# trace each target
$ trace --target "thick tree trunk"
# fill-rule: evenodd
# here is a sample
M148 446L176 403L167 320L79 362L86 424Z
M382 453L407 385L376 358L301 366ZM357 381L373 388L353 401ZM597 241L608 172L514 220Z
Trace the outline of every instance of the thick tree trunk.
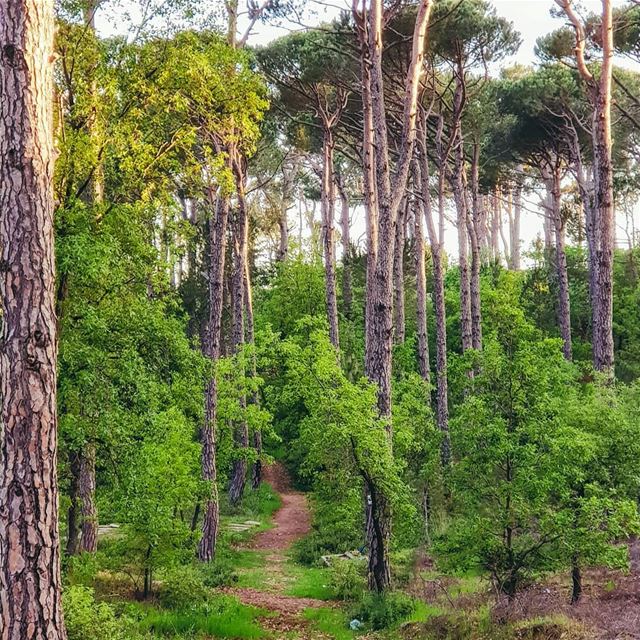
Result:
M365 154L373 152L375 162L370 175L375 186L375 210L369 210L369 222L376 220L378 234L376 246L373 245L374 233L369 233L369 258L367 278L367 292L365 366L366 376L378 387L378 411L386 426L391 448L391 353L393 333L393 262L395 233L398 209L405 190L415 141L418 91L419 92L425 41L431 6L430 0L422 0L417 9L411 59L405 82L402 134L395 178L392 182L389 160L382 60L383 0L371 0L370 9L362 14L355 10L356 21L360 26L363 49L362 62L364 91L365 139ZM388 553L390 529L390 509L387 495L374 483L368 483L367 534L369 546L369 586L380 593L390 586L390 573ZM373 124L372 139L367 139L368 121L369 116Z
M208 196L210 207L215 209L209 224L209 259L208 278L209 318L205 343L205 353L212 363L213 369L220 355L221 339L222 311L224 299L224 281L227 229L229 206L228 198L218 197L210 189ZM215 555L219 518L219 504L217 482L216 454L217 384L215 370L212 370L205 394L205 417L201 434L202 444L201 462L203 479L210 484L210 492L205 504L201 539L198 548L198 557L201 561L208 562L212 561Z
M337 348L339 347L339 334L337 300L336 283L335 242L334 220L335 200L335 185L333 165L334 159L334 142L331 130L325 127L323 143L323 161L321 202L322 206L322 225L326 306L329 328L329 336L332 344Z
M593 326L593 360L595 369L612 376L614 363L614 351L612 322L613 306L613 273L614 227L613 174L611 152L611 71L610 60L601 73L601 88L596 103L593 122L593 143L595 176L595 197L597 208L595 261L597 265L595 276ZM611 30L611 2L603 2L608 14L609 35ZM608 74L608 87L606 78Z
M245 171L241 160L236 159L234 163L237 197L237 208L232 227L233 240L231 285L232 289L232 354L238 358L237 367L244 373L244 356L242 352L245 341L245 294L247 271L248 226L248 215L244 190L245 180ZM247 464L246 451L249 445L249 434L246 416L246 398L243 392L239 398L239 402L242 416L238 423L234 425L234 437L236 448L236 455L233 461L228 493L230 505L236 506L241 502L246 484Z
M585 51L587 36L585 25L573 6L571 0L556 0L569 19L575 31L575 55L578 71L589 91L593 108L591 129L594 175L593 207L586 207L592 218L592 249L590 253L592 272L591 276L592 290L593 360L595 369L613 378L614 354L612 319L613 307L613 265L615 213L614 209L611 124L611 90L614 48L613 35L613 16L612 0L603 0L599 34L602 51L602 63L598 78L594 77L587 65Z
M422 223L421 209L416 202L413 213L414 219L415 259L416 281L417 311L417 334L418 368L420 375L426 382L430 382L429 350L428 339L427 310L426 274L425 259L425 247Z
M393 261L394 299L393 312L394 310L394 339L397 345L405 342L405 301L404 278L404 260L405 232L408 212L407 209L408 201L405 199L404 203L399 208L396 227L394 257Z
M70 498L71 504L69 511L67 549L67 554L72 555L85 552L92 553L97 550L97 531L98 527L97 514L95 503L95 474L96 452L95 445L91 443L84 446L83 450L74 453L70 456L71 484Z
M54 157L52 105L53 85L53 3L48 0L15 0L0 2L0 226L2 322L0 344L0 634L5 640L60 640L66 638L61 608L60 548L58 527L56 365L57 357L53 220L54 203L52 186Z

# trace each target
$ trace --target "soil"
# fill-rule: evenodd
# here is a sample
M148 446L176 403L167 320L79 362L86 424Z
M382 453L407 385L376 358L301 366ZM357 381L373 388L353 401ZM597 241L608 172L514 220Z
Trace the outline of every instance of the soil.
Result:
M284 575L283 565L287 562L287 552L293 543L307 534L311 527L311 515L305 495L292 489L290 478L284 466L277 462L264 469L263 479L280 495L282 506L274 515L272 528L256 535L247 546L251 549L270 552L266 558L268 572L277 578L271 582L277 587L269 592L250 588L230 588L223 590L237 597L245 604L253 606L269 611L268 615L261 618L260 623L266 629L274 633L276 637L281 637L285 634L292 634L296 640L321 640L329 637L310 629L310 623L302 617L305 609L332 606L329 602L307 598L303 598L286 595L283 591L287 583L285 579L277 580L278 575Z

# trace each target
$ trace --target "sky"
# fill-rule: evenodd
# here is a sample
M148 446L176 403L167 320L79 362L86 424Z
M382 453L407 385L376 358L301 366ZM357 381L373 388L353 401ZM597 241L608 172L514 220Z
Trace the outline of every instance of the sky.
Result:
M551 9L556 6L553 0L489 0L495 7L498 14L510 20L522 37L521 47L516 54L502 61L501 66L510 66L515 63L526 64L534 64L536 60L534 50L537 38L563 25L563 19L551 16ZM252 44L266 44L273 39L291 32L329 20L337 16L343 10L350 10L352 0L306 0L303 21L286 23L279 26L269 25L258 25L248 41ZM528 248L542 230L542 218L537 214L539 198L533 193L526 204L527 210L523 215L521 228L523 248ZM116 34L123 27L117 12L106 12L97 14L97 25L100 32L106 35ZM457 234L452 224L447 230L445 246L448 253L454 257L457 253ZM601 8L601 0L579 0L576 4L583 12L598 12ZM354 211L354 238L364 234L363 211ZM622 220L618 220L618 226L616 236L617 243L622 246L628 244ZM129 0L123 0L121 7L135 13L136 3ZM209 7L222 4L222 0L210 0L201 4ZM635 68L640 71L640 66L632 64L625 60L618 60L618 64ZM614 6L626 4L624 0L613 0ZM636 215L640 214L636 207Z

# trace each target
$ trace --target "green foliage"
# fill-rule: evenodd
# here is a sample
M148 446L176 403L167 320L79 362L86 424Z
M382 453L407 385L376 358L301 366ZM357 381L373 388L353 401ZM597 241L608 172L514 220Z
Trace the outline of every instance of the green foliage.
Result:
M398 591L381 594L368 593L364 595L358 606L354 609L352 617L364 622L373 630L380 630L394 627L407 618L413 613L416 607L415 601L405 593Z
M208 601L210 594L209 590L203 581L199 568L191 565L184 565L170 568L163 575L158 595L158 599L161 605L166 609L176 610L184 612L199 609Z
M198 611L179 611L171 612L156 610L149 610L144 616L139 625L141 631L150 631L162 636L193 635L203 634L210 637L236 639L254 639L266 637L266 634L254 620L261 612L254 608L243 605L234 597L219 595L211 598Z
M619 567L626 562L626 550L614 547L614 542L638 528L637 508L631 499L637 489L621 492L622 486L610 473L620 465L627 470L626 477L636 478L635 465L619 447L619 439L626 440L626 446L635 449L638 434L610 390L579 382L578 371L562 358L556 341L542 338L517 312L510 313L496 305L491 334L486 335L482 354L476 362L478 373L472 380L461 381L469 390L451 422L452 444L457 459L450 474L456 517L438 546L447 565L463 569L476 567L489 572L497 588L512 595L523 582L542 572L568 566L572 557Z
M330 577L329 584L336 598L343 600L356 600L361 597L366 587L366 565L363 561L357 560L337 560L330 568Z
M69 640L125 640L132 637L127 633L126 626L122 621L117 619L113 609L106 603L96 602L93 590L87 587L74 585L66 588L63 594L63 604L65 616L65 623Z

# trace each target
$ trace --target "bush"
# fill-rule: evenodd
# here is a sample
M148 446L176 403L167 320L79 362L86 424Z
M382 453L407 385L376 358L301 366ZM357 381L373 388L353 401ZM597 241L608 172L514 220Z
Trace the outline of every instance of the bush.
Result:
M158 594L160 604L165 608L184 611L197 609L206 603L210 595L208 588L204 583L202 574L196 567L188 565L169 569L166 573Z
M118 620L112 608L106 603L96 602L93 589L78 585L74 585L65 589L62 597L65 621L69 640L127 640L131 637L126 633L123 621Z
M337 560L331 567L329 572L330 576L329 583L335 597L344 600L356 600L361 597L365 586L365 578L364 576L365 566L363 562L347 560Z
M94 553L84 553L67 557L65 564L65 580L70 585L79 585L90 586L94 584L98 572L105 563L105 557L99 552Z
M374 630L380 630L389 628L396 625L411 615L416 610L416 603L411 597L401 592L391 592L384 594L380 594L366 593L359 606L354 612L353 617L367 624Z
M238 575L235 570L231 557L226 553L224 553L225 550L219 548L214 561L202 566L200 572L203 584L210 588L215 588L230 585L238 581Z

